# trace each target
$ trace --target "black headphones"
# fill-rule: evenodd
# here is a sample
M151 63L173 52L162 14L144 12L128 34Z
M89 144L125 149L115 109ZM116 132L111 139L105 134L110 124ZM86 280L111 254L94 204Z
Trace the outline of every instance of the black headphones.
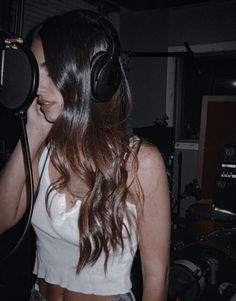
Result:
M115 29L111 23L106 19L100 17L98 22L102 27L108 39L108 47L106 51L102 51L95 54L91 61L91 94L93 102L105 102L110 100L117 90L119 86L121 81L122 73L120 64L119 60L120 52L120 43L118 35Z

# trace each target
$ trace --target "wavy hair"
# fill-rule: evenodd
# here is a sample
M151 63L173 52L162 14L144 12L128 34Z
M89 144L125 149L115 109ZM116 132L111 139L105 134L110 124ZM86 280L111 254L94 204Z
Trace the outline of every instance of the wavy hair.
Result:
M82 199L78 221L78 225L80 236L80 256L77 268L78 272L86 265L95 263L104 250L105 256L104 266L106 270L108 257L111 250L115 251L124 247L123 234L125 216L131 224L131 216L127 206L127 199L130 194L127 184L128 175L127 170L127 161L130 156L137 157L138 147L132 149L129 145L129 134L127 130L127 119L124 115L124 102L131 104L129 87L125 76L124 69L120 86L111 100L105 103L95 103L91 100L90 73L91 58L96 53L107 48L107 38L102 28L97 21L98 15L77 11L75 12L53 17L44 22L39 29L38 34L42 42L47 66L49 74L57 88L62 94L64 101L64 110L55 122L48 138L52 151L51 160L53 165L61 176L48 188L48 196L53 189L60 191L64 189L70 190L68 185L71 179L71 172L79 178L88 188L87 194L82 196L74 191L69 191L73 196ZM127 233L129 238L129 228L125 227Z

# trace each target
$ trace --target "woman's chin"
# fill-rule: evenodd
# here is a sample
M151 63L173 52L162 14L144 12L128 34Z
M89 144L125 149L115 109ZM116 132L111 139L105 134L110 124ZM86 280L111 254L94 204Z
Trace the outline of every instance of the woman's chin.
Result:
M44 111L43 113L45 118L47 122L52 123L54 123L55 122L57 118L56 118L53 116L49 114L46 114Z
M52 123L54 123L56 120L58 116L56 117L49 113L50 112L45 112L41 107L41 112L42 112L47 122Z

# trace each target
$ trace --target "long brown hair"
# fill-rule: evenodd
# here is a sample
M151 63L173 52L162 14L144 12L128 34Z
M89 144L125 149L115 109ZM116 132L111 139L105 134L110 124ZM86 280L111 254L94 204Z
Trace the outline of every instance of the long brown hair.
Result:
M128 84L124 73L118 90L107 103L95 103L91 100L90 73L91 56L107 47L107 40L103 30L98 24L96 15L87 14L76 12L50 18L40 28L38 34L42 40L47 68L52 79L64 99L64 110L53 125L48 139L52 149L51 161L61 176L49 187L48 196L53 189L59 190L68 189L72 171L88 188L88 194L82 196L73 191L74 196L82 199L78 221L80 237L80 256L78 266L78 272L86 265L95 263L104 250L105 256L105 268L111 250L115 251L119 248L123 249L124 244L122 231L126 230L129 237L129 228L124 226L124 217L131 223L131 217L127 205L127 198L131 196L127 184L128 175L127 168L127 161L131 155L136 159L139 146L132 148L129 144L130 135L127 130L127 118L124 113L124 104L131 104L131 99ZM137 160L133 159L134 164L137 164Z

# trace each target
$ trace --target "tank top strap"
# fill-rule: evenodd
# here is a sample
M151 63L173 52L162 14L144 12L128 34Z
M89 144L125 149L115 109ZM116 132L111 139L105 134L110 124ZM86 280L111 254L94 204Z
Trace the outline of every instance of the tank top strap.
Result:
M129 142L129 147L132 148L138 143L140 142L140 138L138 136L134 135L130 137Z

